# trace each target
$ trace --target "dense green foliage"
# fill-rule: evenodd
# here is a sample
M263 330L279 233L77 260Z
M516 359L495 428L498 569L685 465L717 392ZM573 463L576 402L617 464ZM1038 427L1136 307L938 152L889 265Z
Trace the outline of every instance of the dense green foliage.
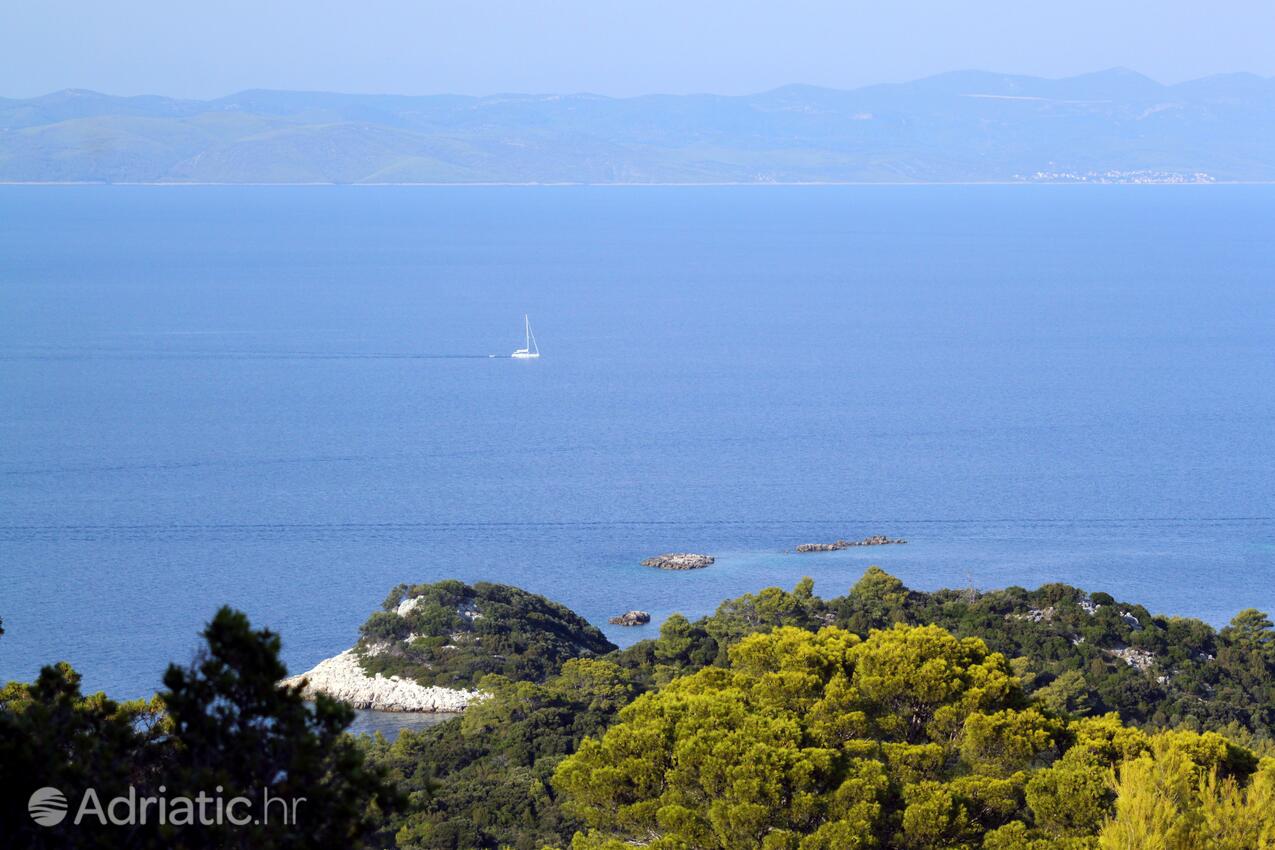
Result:
M205 630L206 648L190 668L171 666L164 678L166 690L149 703L115 703L101 694L82 696L78 676L66 663L45 667L34 684L9 683L0 693L0 842L4 847L273 848L344 848L363 846L382 818L402 803L400 796L345 732L353 716L349 708L324 698L307 705L297 689L277 685L286 672L279 659L280 639L268 631L253 631L243 614L222 608ZM70 817L54 828L35 825L25 806L34 790L47 786L63 790L74 809L90 787L104 803L133 789L136 797L194 798L202 792L228 799L241 795L259 801L265 792L277 800L301 799L293 824L276 808L273 821L240 825L159 825L153 812L149 824L125 827L89 819L75 825Z
M896 622L940 625L960 636L976 636L1007 657L1026 659L1019 670L1030 693L1051 708L1077 714L1117 712L1128 722L1200 729L1242 729L1268 739L1275 729L1275 629L1258 611L1241 612L1230 627L1219 631L1196 619L1154 616L1140 605L1119 603L1103 592L1091 595L1062 584L1047 585L1035 591L1013 588L986 593L943 591L928 594L909 591L890 575L871 570L849 595L828 603L838 624L860 633ZM1146 665L1145 670L1128 663L1126 656Z
M473 688L484 675L497 674L521 681L542 681L556 672L567 659L606 653L615 649L599 630L564 606L515 587L480 582L472 586L453 580L433 584L399 585L389 595L380 609L364 623L356 650L363 668L372 674L397 675L413 679L425 686Z
M279 687L278 637L251 630L243 616L223 610L205 632L209 649L189 668L170 668L164 693L151 702L123 704L80 694L77 675L65 665L44 669L38 682L0 691L0 764L5 764L0 836L33 846L114 846L118 836L90 828L63 842L56 831L33 831L23 808L30 786L96 787L111 795L128 788L262 787L315 800L306 831L140 831L134 846L375 846L422 850L469 848L616 850L629 847L805 850L860 847L881 850L1275 850L1275 627L1264 613L1247 609L1220 631L1194 620L1151 616L1144 608L1058 584L1030 590L916 592L874 567L843 597L821 600L809 580L728 600L709 618L668 617L656 638L616 651L595 628L562 606L512 587L452 582L398 587L364 626L359 648L369 670L412 675L421 683L479 687L487 695L460 718L388 741L345 737L350 711L323 698L308 708L294 689Z
M571 843L574 850L717 848L728 850L854 850L858 848L1098 848L1165 848L1265 847L1275 840L1275 810L1269 807L1275 760L1265 761L1256 780L1257 758L1215 733L1167 732L1153 735L1122 725L1116 716L1066 721L1029 704L1007 660L976 638L959 639L937 626L896 626L863 639L835 626L812 632L788 626L747 637L729 647L727 664L683 676L631 703L602 737L588 739L556 769L553 784L567 796L566 809L589 824ZM1118 767L1120 779L1114 795L1105 778ZM1162 788L1175 790L1168 806ZM1221 833L1234 844L1212 842Z
M371 745L372 755L410 795L410 813L387 825L387 844L408 848L507 847L530 850L561 841L583 824L563 812L549 780L558 763L589 735L598 735L637 691L631 675L611 662L589 659L567 660L560 674L541 684L491 677L483 682L491 697L467 710L464 717L418 733L405 732L391 745L380 739Z
M609 681L624 693L657 695L682 676L721 676L731 669L731 650L749 637L787 626L811 635L833 624L861 636L896 624L937 624L960 639L977 636L990 654L1000 653L996 669L1014 679L1006 708L979 713L948 762L947 773L965 771L1007 782L1003 766L975 741L1000 735L1011 710L1013 719L1039 718L1030 738L1051 741L1033 765L1032 780L1015 785L1021 820L1012 819L991 840L1006 850L1053 835L1093 836L1112 814L1109 766L1148 747L1103 748L1097 755L1065 745L1090 723L1113 739L1142 732L1113 730L1115 711L1128 723L1153 728L1216 729L1259 752L1270 753L1274 631L1261 614L1246 611L1221 633L1198 621L1153 617L1142 608L1056 584L1036 590L916 592L874 567L842 598L820 600L809 580L800 581L792 592L773 587L724 602L714 615L692 622L677 614L665 620L658 637L606 656ZM563 792L547 780L586 737L599 738L614 719L612 708L626 701L617 697L599 703L553 676L538 686L494 678L484 684L493 697L465 719L377 745L373 750L412 791L411 813L387 826L405 848L447 848L564 845L584 821L581 809L563 809ZM930 750L901 750L875 727L866 736L894 756L882 762L896 772L904 754L916 760ZM1130 646L1151 652L1149 670L1138 670L1113 652ZM1059 804L1057 787L1076 795ZM479 722L478 717L500 717L500 722Z
M1202 753L1198 742L1163 736L1153 744L1152 751L1121 765L1115 775L1115 815L1100 831L1099 846L1104 850L1269 850L1275 847L1275 759L1265 759L1248 784L1210 768L1208 753Z
M1020 587L988 592L942 590L929 594L908 589L896 578L874 567L845 596L823 601L805 579L791 593L774 587L725 602L713 616L681 626L685 639L672 658L663 640L626 649L619 662L649 672L654 679L697 667L707 657L722 665L729 645L746 635L784 625L813 630L832 623L860 635L898 623L913 625L937 624L960 637L977 637L1012 660L1029 696L1055 712L1080 716L1117 711L1127 723L1221 731L1261 745L1275 734L1275 628L1263 613L1249 609L1238 614L1230 626L1219 631L1196 619L1154 616L1140 605L1120 603L1103 593L1090 594L1066 585L1050 584L1031 592Z

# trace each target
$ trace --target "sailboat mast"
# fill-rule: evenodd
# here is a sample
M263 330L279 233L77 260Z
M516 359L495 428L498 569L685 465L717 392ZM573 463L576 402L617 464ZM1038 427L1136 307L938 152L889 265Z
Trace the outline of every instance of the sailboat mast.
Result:
M524 314L524 330L525 338L524 347L513 352L510 356L516 359L533 359L538 357L538 347L536 347L535 338L530 326L529 314Z

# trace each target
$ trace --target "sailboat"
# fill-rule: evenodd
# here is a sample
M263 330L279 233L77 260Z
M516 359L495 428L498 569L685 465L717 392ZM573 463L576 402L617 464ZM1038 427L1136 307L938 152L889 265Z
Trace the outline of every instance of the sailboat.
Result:
M525 325L525 346L513 352L510 356L515 359L536 359L540 356L534 335L530 326L529 318L525 313L524 317Z

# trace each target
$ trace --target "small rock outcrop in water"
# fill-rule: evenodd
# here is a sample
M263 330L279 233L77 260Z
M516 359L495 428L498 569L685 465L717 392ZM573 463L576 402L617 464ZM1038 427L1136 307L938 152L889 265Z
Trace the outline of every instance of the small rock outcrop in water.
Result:
M898 538L892 538L882 535L875 535L856 541L840 539L832 543L819 543L803 544L796 547L796 553L837 551L854 547L906 544L906 540Z
M648 612L643 611L632 610L623 614L609 618L609 624L625 626L638 626L648 624L651 618Z
M386 711L436 712L460 712L482 697L477 691L433 686L427 687L399 676L367 675L352 649L322 661L307 673L285 679L283 685L295 686L306 680L303 695L312 699L317 692L349 703L353 708Z
M669 570L686 570L701 569L716 562L713 556L691 553L668 553L649 558L641 562L642 566L652 567Z

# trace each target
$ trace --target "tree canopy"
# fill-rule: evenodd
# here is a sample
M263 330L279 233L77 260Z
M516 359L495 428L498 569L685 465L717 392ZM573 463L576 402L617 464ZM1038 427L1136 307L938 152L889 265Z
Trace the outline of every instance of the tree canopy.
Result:
M636 698L603 735L585 740L556 770L553 783L567 798L566 808L589 826L572 841L574 850L620 850L638 843L651 848L720 848L724 850L808 850L844 848L1098 847L1151 847L1127 843L1118 830L1152 831L1166 827L1131 803L1146 783L1145 765L1178 760L1193 780L1213 782L1248 819L1247 837L1275 827L1275 811L1259 814L1273 761L1250 781L1257 764L1253 755L1213 733L1175 732L1153 735L1125 726L1114 715L1071 721L1030 705L1007 659L975 638L959 639L937 626L896 626L861 638L837 627L812 632L788 626L746 637L729 648L727 666L705 668ZM1136 788L1112 788L1109 777L1117 766ZM1209 800L1188 783L1193 800Z
M0 689L0 834L7 846L116 847L119 834L90 828L73 834L34 827L23 806L31 788L49 784L74 793L91 782L106 796L167 784L174 794L216 784L233 791L265 785L280 796L306 789L308 829L139 830L128 837L135 847L398 847L402 850L704 848L930 850L1275 850L1275 743L1275 629L1266 613L1246 609L1222 630L1060 584L1029 590L919 592L873 567L844 596L822 600L808 580L727 600L708 618L670 616L654 638L617 651L588 623L561 606L513 587L445 582L396 588L364 627L359 646L366 666L436 684L479 687L485 694L462 718L388 740L348 737L349 709L321 698L310 706L280 680L279 638L228 609L218 613L205 632L206 647L192 665L169 668L164 692L149 702L120 703L80 691L79 676L66 664L45 668L36 682Z
M9 683L0 693L0 833L6 847L42 848L237 848L356 848L364 845L382 819L403 803L398 790L384 780L382 768L368 762L357 742L344 733L354 716L348 707L321 697L312 706L303 700L298 689L278 685L286 672L279 658L280 638L267 630L253 630L244 614L223 607L204 630L206 645L192 666L170 666L164 678L167 689L150 702L117 703L100 694L82 695L79 675L66 663L45 667L34 684ZM305 801L285 815L246 824L156 822L123 826L89 819L77 825L69 818L53 828L35 824L25 809L33 790L56 787L72 802L82 800L90 788L103 803L118 797L195 798L201 793L225 800L238 796Z

